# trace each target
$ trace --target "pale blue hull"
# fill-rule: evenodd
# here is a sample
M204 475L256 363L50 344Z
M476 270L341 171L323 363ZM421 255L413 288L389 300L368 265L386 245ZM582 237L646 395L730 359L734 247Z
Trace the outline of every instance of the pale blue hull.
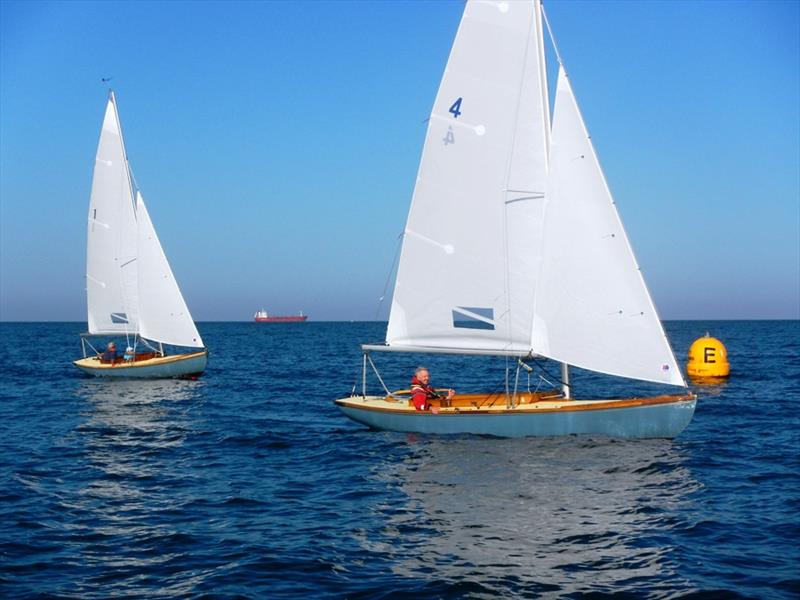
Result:
M469 412L458 414L444 414L397 412L382 412L339 404L340 409L351 419L375 429L432 434L472 434L502 437L561 436L577 434L592 434L620 438L673 438L682 432L692 419L697 399L687 401L656 405L572 411L544 412L521 411L490 414Z
M168 357L162 362L154 362L154 364L116 364L112 367L105 365L100 365L99 361L85 360L77 361L73 363L84 372L97 377L128 378L144 378L151 379L183 377L202 373L207 365L208 353L196 353L185 358ZM96 362L98 366L93 366L90 362ZM165 360L177 358L177 360Z

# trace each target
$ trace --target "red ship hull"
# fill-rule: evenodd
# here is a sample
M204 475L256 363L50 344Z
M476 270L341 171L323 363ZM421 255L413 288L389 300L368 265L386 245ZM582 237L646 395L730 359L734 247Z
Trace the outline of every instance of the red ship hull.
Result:
M302 322L306 321L308 317L305 315L300 316L279 316L259 317L255 317L254 320L255 322L264 323L274 323L297 322Z

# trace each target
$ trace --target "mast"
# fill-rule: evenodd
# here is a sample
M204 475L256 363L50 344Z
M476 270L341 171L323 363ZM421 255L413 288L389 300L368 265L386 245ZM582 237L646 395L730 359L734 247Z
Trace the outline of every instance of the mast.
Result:
M569 365L566 363L561 363L561 369L562 391L564 395L564 398L568 399L571 398L571 387L569 377Z
M544 14L544 7L541 0L533 0L535 9L534 14L536 31L535 36L537 44L538 71L539 71L541 95L541 105L543 109L541 112L542 124L542 129L544 133L545 143L545 168L549 169L549 159L551 135L551 122L549 104L549 90L547 80L547 64L544 43L544 38L543 19L546 23L546 18ZM555 40L553 40L553 45L555 49ZM546 24L549 32L549 23ZM560 56L558 59L560 64ZM557 48L556 55L558 56Z

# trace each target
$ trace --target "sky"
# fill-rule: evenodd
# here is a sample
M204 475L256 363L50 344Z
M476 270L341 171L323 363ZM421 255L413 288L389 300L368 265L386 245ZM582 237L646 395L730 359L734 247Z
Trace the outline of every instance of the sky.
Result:
M380 302L407 215L429 115L463 8L462 0L266 2L45 2L0 0L0 321L85 321L85 261L86 223L93 165L109 84L115 89L130 164L194 320L247 320L261 306L278 315L303 311L314 320L387 319L389 301ZM617 206L660 316L665 319L800 319L800 3L796 1L617 1L547 0L544 8Z

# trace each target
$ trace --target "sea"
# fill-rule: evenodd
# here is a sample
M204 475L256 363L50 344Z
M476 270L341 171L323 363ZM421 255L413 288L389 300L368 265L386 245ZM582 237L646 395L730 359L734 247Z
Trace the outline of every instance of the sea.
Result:
M86 323L1 323L0 337L0 598L121 598L739 598L784 599L800 597L800 321L666 321L665 329L682 366L692 341L708 332L726 345L732 372L725 383L691 386L699 397L693 421L676 440L622 440L591 436L514 439L468 436L432 436L373 431L345 418L332 401L361 389L361 343L382 341L385 322L309 322L296 324L198 323L210 355L207 372L196 381L106 381L85 376L70 363L81 355L80 335ZM434 384L471 392L503 389L507 364L502 358L374 354L375 363L389 389L406 388L416 365L428 366ZM575 371L571 382L578 398L664 392L664 388ZM552 385L559 375L556 365L541 363L519 383L525 389ZM370 368L369 392L382 389Z

